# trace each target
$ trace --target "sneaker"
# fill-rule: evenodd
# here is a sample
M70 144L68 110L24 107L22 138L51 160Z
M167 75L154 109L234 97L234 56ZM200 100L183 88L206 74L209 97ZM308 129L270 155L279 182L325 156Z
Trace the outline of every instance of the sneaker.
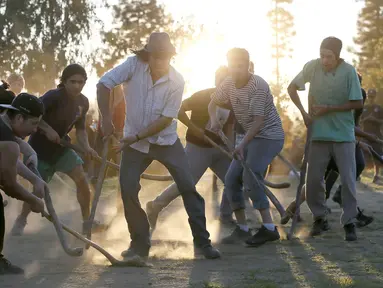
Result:
M23 274L24 272L25 271L21 268L12 264L8 260L4 258L0 258L0 275L11 274Z
M363 214L363 210L362 210L358 207L357 206L358 211L357 218L356 216L357 221L356 226L359 228L364 227L368 225L373 222L374 218L372 216L368 216Z
M202 248L196 247L194 247L194 254L195 258L200 257L198 256L203 256L207 259L216 259L221 257L221 254L219 250L215 248L210 245L209 245Z
M273 231L272 231L268 229L264 226L262 225L260 229L258 230L256 234L246 240L246 244L249 246L254 247L258 247L266 243L266 242L270 242L275 241L280 239L280 236L277 228L276 225Z
M352 223L344 226L345 234L345 240L348 241L356 241L357 239L356 231L354 223Z
M339 185L339 186L335 193L334 192L334 197L333 195L332 200L341 206L342 206L341 190L341 185Z
M100 233L108 229L108 225L104 224L97 220L93 220L92 228L92 233ZM83 234L87 234L87 233L89 230L89 220L83 222Z
M18 216L15 221L14 225L11 231L11 235L15 236L19 236L23 235L25 227L26 227L27 223L26 219L24 217Z
M320 218L316 220L315 220L313 224L312 229L310 232L311 237L312 236L316 236L320 235L323 231L327 231L331 228L330 227L328 223L327 219Z
M154 202L155 201L149 201L146 205L146 212L149 223L152 231L154 231L156 227L157 219L158 221L158 216L161 211L161 209L157 208Z
M138 251L131 246L129 248L121 253L121 256L126 259L127 258L134 258L138 256L144 260L146 261L148 257L149 253L149 249L145 249L145 251L138 252Z
M242 230L239 226L237 226L230 236L228 236L222 239L221 242L223 244L232 244L241 243L245 241L250 237L252 236L250 230L246 232L247 231Z

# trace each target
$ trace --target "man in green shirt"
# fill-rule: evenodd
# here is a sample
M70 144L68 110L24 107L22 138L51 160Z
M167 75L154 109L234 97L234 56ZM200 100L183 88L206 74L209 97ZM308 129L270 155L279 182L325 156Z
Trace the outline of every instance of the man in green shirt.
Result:
M343 212L341 218L341 222L345 230L345 240L352 241L357 239L355 228L355 224L357 213L356 186L355 142L353 110L363 108L362 95L357 73L353 66L345 62L340 56L342 41L334 37L328 37L322 41L320 49L320 59L313 60L307 63L302 70L295 78L289 86L288 90L290 97L301 113L305 123L311 130L311 143L309 151L306 184L307 189L306 196L308 205L314 217L314 223L312 228L311 235L316 236L329 229L326 216L324 173L331 156L334 158L339 169L342 185L342 192ZM304 90L306 83L310 83L309 96L309 114L304 110L297 92Z

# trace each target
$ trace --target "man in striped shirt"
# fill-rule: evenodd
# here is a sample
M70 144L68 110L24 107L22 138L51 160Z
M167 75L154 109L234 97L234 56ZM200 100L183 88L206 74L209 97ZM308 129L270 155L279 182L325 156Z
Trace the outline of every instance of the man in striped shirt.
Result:
M209 106L209 112L211 119L213 132L221 129L220 125L216 118L216 112L217 106L231 106L237 121L246 133L240 144L235 148L234 153L248 164L258 179L254 184L251 176L243 171L240 161L233 160L226 175L225 182L225 187L238 223L237 227L230 236L223 239L223 243L235 243L239 241L245 241L250 246L259 246L269 241L278 240L280 236L276 227L273 223L263 181L264 172L275 156L282 150L284 142L284 133L280 117L277 112L269 86L262 78L249 72L249 54L245 49L235 48L228 52L227 56L230 75L216 91L212 96L212 100ZM245 210L245 200L242 187L243 182L253 189L249 192L254 208L259 210L264 224L253 237L246 223Z

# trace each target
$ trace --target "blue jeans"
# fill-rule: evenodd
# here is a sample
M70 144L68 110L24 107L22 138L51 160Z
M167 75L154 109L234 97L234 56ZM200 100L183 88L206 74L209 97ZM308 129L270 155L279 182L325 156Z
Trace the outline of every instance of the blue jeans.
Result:
M283 148L284 140L272 140L260 138L255 138L245 147L245 161L254 173L258 181L254 181L251 175L248 174L243 168L239 160L234 160L232 161L225 178L225 186L227 190L227 194L232 206L233 211L243 209L245 209L245 199L242 187L242 183L246 183L246 186L249 187L249 196L253 203L253 207L259 210L269 208L269 201L264 191L266 187L263 183L264 178L263 177L265 170L275 157Z
M123 200L125 216L130 234L131 240L131 247L137 253L142 256L147 256L150 248L150 240L149 225L146 213L141 207L138 195L141 188L140 183L140 176L153 161L156 160L165 166L169 171L178 187L183 200L186 211L189 217L189 222L194 240L194 245L198 247L204 247L210 245L209 234L206 228L205 207L204 200L196 190L187 157L181 143L179 139L172 145L166 146L150 145L149 153L145 154L130 147L124 149L122 155L120 174L121 195Z
M216 148L211 148L201 147L189 142L187 142L185 150L191 169L190 171L196 185L209 167L212 170L222 182L224 182L226 173L231 163L230 159ZM165 208L167 206L180 195L180 193L176 183L174 183L169 186L154 200L154 204L161 209ZM220 208L221 217L232 217L232 212L230 203L226 195L226 192L224 188Z

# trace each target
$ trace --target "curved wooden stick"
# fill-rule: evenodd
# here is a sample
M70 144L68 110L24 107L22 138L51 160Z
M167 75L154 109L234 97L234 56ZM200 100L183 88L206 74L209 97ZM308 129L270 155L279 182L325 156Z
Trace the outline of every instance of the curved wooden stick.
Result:
M285 213L285 210L279 201L271 191L265 186L264 185L265 191L265 193L276 208L282 217ZM256 176L252 170L247 164L244 160L239 160L242 166L246 172L250 175L253 180L254 181L259 184L259 181ZM232 148L230 147L234 147L230 142L228 138L226 137L222 131L219 131L218 134L227 147L231 152Z
M88 239L91 240L92 232L92 228L98 203L101 194L103 182L104 182L107 166L107 156L109 147L108 143L109 145L110 138L106 138L103 144L102 156L102 160L96 185L95 193L92 204L89 218L85 223L85 229L87 236ZM89 249L89 244L87 244L85 249Z
M230 159L232 160L233 158L232 154L231 154L216 143L210 138L208 136L204 135L204 140L210 143L213 147L217 149L224 154ZM290 187L290 183L286 182L278 183L273 183L265 179L264 180L264 184L269 187L276 189L285 189ZM192 123L190 123L192 128L193 129L192 125L193 126L196 126ZM195 127L194 127L195 130L197 128Z
M281 160L281 161L285 163L293 172L295 176L296 176L298 180L300 179L300 175L296 169L283 155L279 154L277 155Z
M100 246L94 242L86 238L79 233L74 230L73 230L64 224L60 223L63 229L78 239L97 250L107 258L113 266L118 266L122 267L126 266L145 267L151 266L146 263L139 257L134 258L127 261L121 261L113 257L113 256ZM42 214L45 218L51 222L53 222L54 221L50 215L44 211Z
M49 213L51 216L52 221L51 221L54 225L56 232L60 242L63 249L68 255L77 257L82 255L83 253L83 248L78 247L74 248L70 248L65 238L62 228L62 226L56 213L50 196L50 192L48 188L46 186L44 196L45 204ZM28 167L32 172L40 178L41 178L41 176L39 172L33 165L34 164L32 164L28 165Z
M157 175L145 173L141 174L141 178L149 180L160 181L172 181L173 179L171 175ZM64 140L61 140L61 145L68 148L72 149L78 153L83 154L85 153L83 149L79 146L75 144L70 143ZM114 169L118 171L120 170L120 166L119 165L109 161L106 161L106 163L109 167ZM102 164L102 158L98 156L99 157L93 157L91 158L98 162Z

